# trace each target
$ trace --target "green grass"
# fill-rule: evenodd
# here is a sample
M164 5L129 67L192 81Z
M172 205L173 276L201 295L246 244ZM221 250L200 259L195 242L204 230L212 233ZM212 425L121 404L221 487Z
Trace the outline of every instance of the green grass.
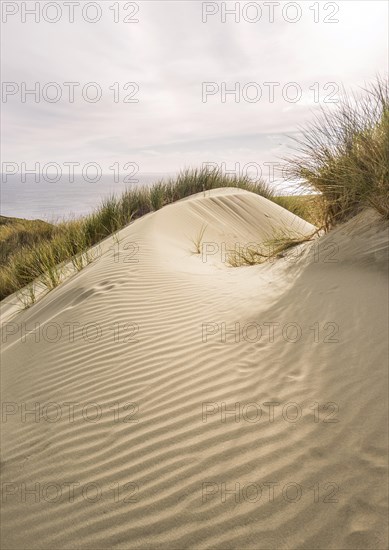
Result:
M344 96L334 109L323 109L312 123L302 130L302 137L296 139L296 155L287 159L289 176L301 183L302 188L319 193L322 198L322 224L327 230L336 225L349 219L367 207L372 207L384 217L389 219L389 83L379 78L358 96Z
M63 266L65 262L71 262L76 270L80 270L93 260L89 249L110 235L114 234L134 220L165 205L197 193L221 187L235 187L251 191L267 198L272 198L272 193L269 187L261 181L254 182L247 178L230 177L218 171L205 169L184 170L175 178L157 182L150 188L138 187L126 190L120 197L111 196L105 199L98 208L86 217L53 225L38 221L19 220L8 218L3 219L0 236L1 257L5 260L0 267L0 299L23 289L39 278L49 291L59 285L63 277ZM33 286L22 292L23 303L34 303L35 299Z

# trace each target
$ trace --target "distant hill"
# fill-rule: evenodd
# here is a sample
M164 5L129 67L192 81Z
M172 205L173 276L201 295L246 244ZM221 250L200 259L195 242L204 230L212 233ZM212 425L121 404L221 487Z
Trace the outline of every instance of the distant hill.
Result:
M42 240L52 236L55 228L53 225L41 220L30 220L12 217L0 216L0 265L4 265L7 261L10 255L18 250L23 246L30 246Z

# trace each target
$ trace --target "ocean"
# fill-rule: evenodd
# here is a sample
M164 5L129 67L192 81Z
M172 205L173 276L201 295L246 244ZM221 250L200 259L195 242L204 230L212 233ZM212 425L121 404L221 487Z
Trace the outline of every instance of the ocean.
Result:
M136 174L131 181L125 182L126 176L118 176L116 183L112 174L102 175L99 181L93 182L80 175L74 175L74 182L67 176L63 176L57 181L49 181L40 174L25 174L23 180L20 174L2 176L0 184L0 215L30 219L40 219L51 222L56 222L86 215L99 205L102 199L113 194L119 195L124 191L135 186L148 186L156 182L169 177L174 177L174 172L146 172ZM290 194L293 190L293 185L287 182L276 181L271 184L274 191L280 194Z
M74 175L74 182L70 182L68 177L63 176L56 182L45 180L39 173L36 179L33 174L26 174L25 182L21 181L20 175L8 175L5 183L2 178L0 185L0 215L30 219L39 219L54 222L81 216L91 212L94 208L98 206L102 199L113 194L119 195L127 188L138 186L146 186L174 174L162 173L137 173L136 181L124 183L125 177L118 177L119 181L115 182L112 174L103 175L99 181L93 183L78 175Z

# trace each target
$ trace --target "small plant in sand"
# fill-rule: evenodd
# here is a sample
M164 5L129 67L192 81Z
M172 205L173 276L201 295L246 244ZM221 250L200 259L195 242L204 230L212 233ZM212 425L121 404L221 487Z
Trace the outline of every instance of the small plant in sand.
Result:
M89 251L85 251L87 252L80 253L74 256L73 256L71 260L72 264L77 271L81 271L83 269L93 261L93 257L91 253Z
M195 251L194 253L197 254L201 254L202 249L202 245L204 236L207 226L206 224L203 224L200 229L195 238L191 238L191 242L193 243Z
M36 297L34 283L31 283L17 293L17 298L20 303L21 303L22 309L27 309L33 305L36 301Z
M112 236L113 242L117 245L121 244L120 243L120 240L119 233L117 232L113 233Z
M279 257L283 256L285 252L294 247L311 241L319 234L320 230L318 229L307 235L306 234L292 233L282 229L275 233L273 237L265 241L265 245L268 249L269 258Z
M228 259L228 264L233 267L237 267L261 264L267 261L283 257L288 250L294 247L311 241L319 234L320 230L318 228L308 235L297 232L292 232L282 228L274 231L273 236L266 240L261 244L257 246L250 245L246 247L240 247L230 252Z
M47 263L43 272L41 278L42 283L50 290L52 290L58 286L61 282L62 278L62 271L61 267L52 263Z

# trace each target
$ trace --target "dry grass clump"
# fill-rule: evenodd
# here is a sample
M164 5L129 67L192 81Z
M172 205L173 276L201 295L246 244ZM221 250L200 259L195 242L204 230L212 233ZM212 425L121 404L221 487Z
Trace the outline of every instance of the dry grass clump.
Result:
M194 253L196 254L200 254L202 250L203 239L207 226L206 224L203 224L198 232L195 237L190 239L194 247Z
M282 228L273 232L273 235L262 243L258 245L251 244L245 247L238 247L230 251L228 257L228 263L231 267L252 266L283 257L290 249L307 242L313 241L320 231L320 229L316 229L311 233L307 235L297 231L292 231Z
M369 86L362 96L344 96L334 109L324 109L302 132L302 137L296 139L296 155L292 158L287 159L289 176L302 183L303 188L318 192L322 197L322 224L328 229L341 222L346 221L366 207L374 207L384 218L389 218L389 86L387 81L378 78L376 82Z

